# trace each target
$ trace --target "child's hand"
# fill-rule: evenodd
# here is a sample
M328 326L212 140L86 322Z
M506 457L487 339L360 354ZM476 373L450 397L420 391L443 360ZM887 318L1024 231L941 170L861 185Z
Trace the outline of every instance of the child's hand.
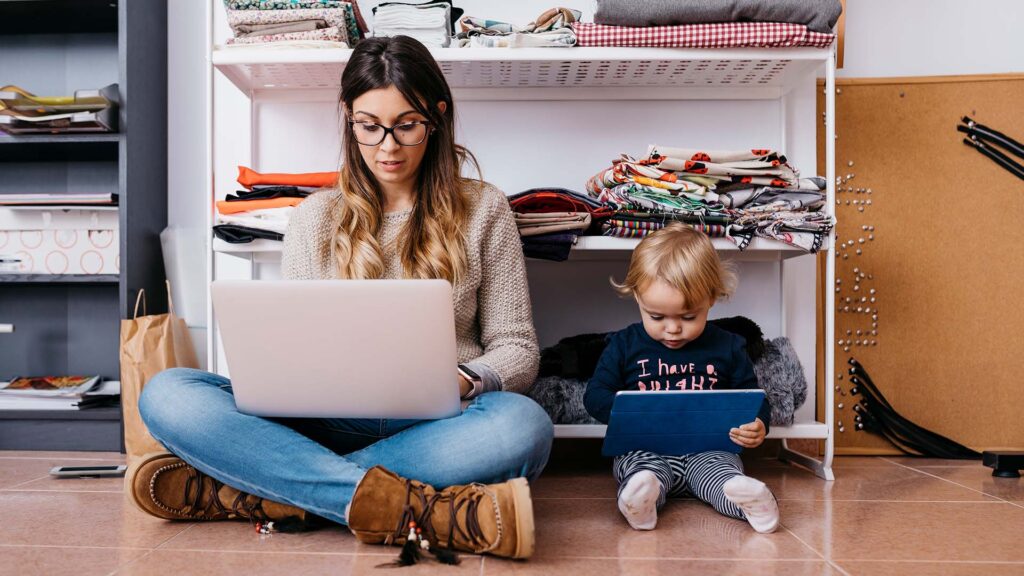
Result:
M743 425L738 428L732 428L730 431L730 439L735 443L745 448L754 448L762 444L766 435L764 424L758 417L753 422Z

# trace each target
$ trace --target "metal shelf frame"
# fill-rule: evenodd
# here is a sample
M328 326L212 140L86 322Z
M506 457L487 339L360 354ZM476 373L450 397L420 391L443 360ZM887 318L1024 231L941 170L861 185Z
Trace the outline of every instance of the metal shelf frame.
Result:
M521 49L445 49L432 50L458 99L496 101L539 100L776 100L785 112L787 95L793 88L816 82L815 74L824 68L826 96L825 133L825 158L827 186L827 210L834 215L835 197L835 48L745 49L711 50L625 48ZM352 50L243 49L214 47L210 58L211 74L217 70L253 102L301 100L335 101L341 74ZM834 293L825 290L825 329L815 337L825 342L824 421L800 421L789 427L775 426L768 438L782 439L781 459L807 467L824 480L833 480L834 435ZM236 246L211 238L208 259L210 279L215 278L214 254L228 254L249 260L253 278L258 264L278 262L281 244L264 240ZM796 257L815 258L781 243L758 238L742 253L728 239L713 239L723 256L739 260L783 262ZM599 237L582 237L566 265L575 260L626 259L639 241ZM556 425L556 438L603 438L604 425ZM815 439L824 441L824 455L819 459L792 450L786 442L791 439ZM212 306L208 310L208 348L211 368L215 370L218 340ZM835 285L834 231L821 251L827 254L825 287ZM784 111L780 130L785 141L788 119ZM780 313L786 319L786 299L781 296ZM212 24L208 22L208 36L212 47ZM212 117L212 88L207 116ZM213 139L211 120L209 131L211 151ZM259 129L253 118L253 131Z

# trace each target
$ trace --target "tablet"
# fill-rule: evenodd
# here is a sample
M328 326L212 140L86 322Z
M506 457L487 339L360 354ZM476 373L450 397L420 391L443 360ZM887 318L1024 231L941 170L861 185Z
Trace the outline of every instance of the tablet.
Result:
M765 398L764 390L737 390L705 391L625 391L616 393L602 450L604 456L616 456L637 450L676 456L705 451L720 451L739 453L743 449L729 438L730 429L754 421Z

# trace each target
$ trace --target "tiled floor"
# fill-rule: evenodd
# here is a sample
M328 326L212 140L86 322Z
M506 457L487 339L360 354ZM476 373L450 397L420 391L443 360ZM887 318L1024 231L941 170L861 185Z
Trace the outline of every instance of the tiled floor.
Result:
M978 463L898 458L837 458L836 482L827 484L803 470L766 459L748 462L749 473L769 483L780 501L783 528L771 535L757 535L745 523L717 516L710 508L692 500L670 500L654 532L633 532L620 517L614 503L615 487L604 462L586 452L556 450L554 462L533 488L538 537L536 556L528 563L466 556L458 568L429 563L402 570L400 574L576 575L718 574L757 575L1024 574L1024 485L1021 480L996 479ZM295 535L256 535L245 523L169 523L145 516L123 500L120 479L51 479L46 474L52 466L123 460L119 454L92 453L0 452L0 574L127 574L230 574L257 575L382 573L374 567L393 558L395 550L360 545L342 528Z

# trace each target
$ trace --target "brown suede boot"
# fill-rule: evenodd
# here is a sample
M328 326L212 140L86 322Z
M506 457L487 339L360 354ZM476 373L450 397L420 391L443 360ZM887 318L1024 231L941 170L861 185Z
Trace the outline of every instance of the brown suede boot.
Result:
M349 527L359 541L370 544L404 544L411 525L422 530L422 535L432 547L477 554L485 553L503 557L522 559L530 557L534 550L534 520L529 486L525 478L518 478L499 484L472 484L449 487L440 491L427 484L403 478L379 466L370 469L357 486L347 514Z
M173 520L250 520L259 522L289 520L306 523L309 513L293 506L277 503L248 494L226 485L206 475L172 454L164 453L147 457L141 462L130 479L132 496L136 505L144 511L156 517Z

